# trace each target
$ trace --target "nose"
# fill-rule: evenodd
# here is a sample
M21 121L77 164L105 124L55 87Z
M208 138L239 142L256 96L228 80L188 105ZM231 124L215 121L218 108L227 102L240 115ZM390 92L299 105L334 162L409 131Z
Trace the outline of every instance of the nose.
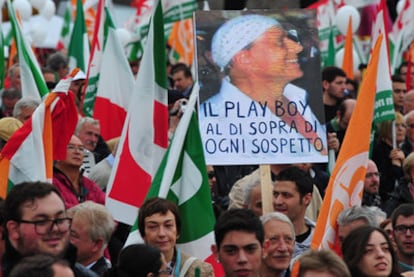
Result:
M160 226L158 234L160 236L164 236L166 232L165 233L165 228L162 226Z
M238 259L238 263L241 264L247 263L247 256L244 250L241 250L239 253Z
M285 38L285 43L287 47L287 48L290 52L294 52L295 54L299 53L303 50L303 46L300 43L296 42L289 38Z

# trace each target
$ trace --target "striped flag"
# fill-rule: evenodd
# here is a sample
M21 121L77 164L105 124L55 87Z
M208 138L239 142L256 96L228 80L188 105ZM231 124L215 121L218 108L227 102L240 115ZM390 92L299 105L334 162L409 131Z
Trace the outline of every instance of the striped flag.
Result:
M108 29L108 35L102 57L100 74L99 79L99 86L97 90L96 101L94 105L93 117L100 121L101 131L102 137L106 140L121 136L122 130L126 116L131 93L134 87L134 78L122 46L116 33L116 29L113 23L107 7L105 10Z
M375 102L374 119L374 123L376 124L383 121L395 119L395 113L393 101L392 88L391 74L390 63L387 46L388 46L388 33L386 29L385 21L385 17L386 5L385 0L381 0L380 8L377 14L376 19L373 25L372 37L372 41L376 41L379 35L383 33L383 43L381 44L378 68L378 75L382 77L376 79L377 90Z
M150 186L154 175L159 166L168 144L168 119L167 96L167 84L165 50L163 23L161 1L157 0L154 9L154 14L151 21L148 37L141 65L131 98L114 165L108 185L106 204L116 220L132 225L135 221L138 208L143 202Z
M72 21L71 14L71 6L69 2L66 5L63 20L63 25L61 31L60 37L60 41L58 43L58 48L63 48L67 49L69 45L70 40L71 28Z
M371 126L373 118L376 89L376 83L379 61L380 50L383 38L381 34L377 40L364 78L361 85L361 92L358 96L356 105L350 121L346 135L327 188L314 233L313 239L311 245L312 249L333 249L339 252L339 245L337 237L337 224L336 220L341 211L349 207L356 205L360 205L361 201L369 150Z
M39 100L49 92L45 82L37 60L30 46L23 35L21 26L18 20L13 6L10 0L7 0L8 11L15 41L16 41L17 50L19 59L20 70L21 76L21 88L23 97L31 97Z
M82 101L82 110L83 114L87 116L92 117L98 85L100 77L101 63L103 50L105 42L105 25L106 17L104 9L105 9L105 0L99 0L98 2L96 18L94 34L93 35L91 53L89 63L88 62L87 79L84 94L84 98Z
M214 260L210 247L214 242L214 231L215 218L213 213L211 196L201 138L196 114L194 110L199 88L198 84L195 84L188 104L184 114L180 121L170 145L161 163L146 197L146 199L157 197L165 198L177 204L179 209L182 223L180 235L177 241L178 247L184 252L190 255L206 261L212 264L215 270L216 276L221 276L222 269ZM136 222L127 241L127 244L138 241L140 237L138 231Z
M170 36L168 40L168 43L172 49L174 60L182 62L189 65L193 63L194 49L194 45L193 41L194 37L193 30L193 22L191 18L185 19L178 21L173 24Z
M53 160L64 160L66 157L66 148L77 124L77 112L74 100L73 94L68 92L72 77L60 81L56 87L54 92L50 93L35 111L30 119L25 122L23 126L12 135L0 153L0 196L4 199L11 187L16 184L27 181L51 181L53 172ZM74 76L75 70L70 76Z
M76 68L80 68L85 73L89 61L89 57L90 51L89 41L86 28L84 15L82 3L82 0L77 0L76 17L72 32L68 50L69 62L69 66L70 70Z
M349 19L346 37L345 40L344 51L344 55L343 59L342 68L346 74L348 79L354 79L354 71L353 50L353 43L352 22L352 18L350 15Z

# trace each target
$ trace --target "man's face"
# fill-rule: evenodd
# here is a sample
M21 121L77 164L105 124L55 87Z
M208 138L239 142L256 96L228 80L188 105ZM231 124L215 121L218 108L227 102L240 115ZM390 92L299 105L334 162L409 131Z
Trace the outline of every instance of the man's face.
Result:
M336 76L336 78L331 82L323 81L324 88L329 96L337 100L341 100L345 97L344 96L346 85L346 77L340 76Z
M227 277L254 277L258 276L260 270L262 254L262 247L255 234L243 231L229 231L224 237L219 249L214 244L212 248L215 258L219 260Z
M168 211L166 214L156 213L149 216L144 219L145 225L145 234L144 241L148 244L159 248L164 255L169 256L174 250L178 236L175 217L171 211Z
M14 69L13 76L10 80L11 86L12 87L21 90L21 72L19 67L18 67Z
M285 31L280 28L274 27L270 28L252 44L251 48L240 52L240 55L247 55L249 63L248 65L253 73L273 80L277 79L284 83L289 82L301 77L303 74L297 56L304 48L298 43L288 38Z
M251 210L257 215L260 217L263 213L262 208L262 201L261 188L260 184L258 184L251 190L249 202L247 208Z
M406 84L403 82L392 82L393 95L393 99L394 105L395 106L399 108L402 108L404 104L404 97L407 91Z
M56 224L54 224L49 232L43 235L36 234L35 224L12 221L7 221L7 227L9 234L9 239L18 252L25 256L36 254L48 254L54 256L61 257L68 245L69 239L69 230L62 232ZM62 218L66 218L66 213L64 204L61 198L56 193L52 192L52 193L42 198L37 198L34 202L28 201L23 204L21 208L22 214L22 220L29 221L35 221Z
M73 217L70 235L70 242L77 247L77 261L83 265L87 265L92 262L91 257L93 255L98 251L99 251L102 245L98 245L98 243L92 240L89 234L90 224L87 220L82 218L78 216Z
M17 119L24 123L26 121L29 119L35 110L37 108L33 107L23 107L21 110L20 114L17 117Z
M343 242L343 241L350 232L355 229L359 227L367 225L367 223L362 219L358 219L346 225L340 226L342 225L338 225L338 238L341 243Z
M65 164L73 166L78 167L82 166L84 157L84 147L82 143L78 137L74 136L72 136L69 143L67 147L67 151L66 158L64 162Z
M267 267L277 271L281 271L286 270L289 266L293 254L294 246L295 241L293 231L288 223L275 220L270 220L264 224L265 240L269 242L267 247L264 248L264 257L263 262Z
M364 182L364 192L366 192L370 194L377 194L379 193L379 189L380 179L378 169L376 165L373 161L369 161L367 167L366 174Z
M80 131L79 132L78 136L81 141L86 149L92 152L94 151L98 142L100 133L100 128L99 124L84 123Z
M414 110L414 90L411 90L406 93L404 97L404 114L407 114L409 111Z
M2 103L6 111L13 111L13 109L15 105L19 99L19 98L15 97L17 98L11 98L3 97L2 99Z
M184 73L184 71L178 71L174 73L172 77L173 78L174 86L179 92L183 92L192 85L193 81L191 77L186 77Z
M414 224L414 215L413 215L406 217L405 217L401 215L397 217L397 218L393 233L394 235L394 240L397 246L398 254L400 256L402 256L408 258L414 258L414 232L413 232L409 229L404 232L405 231L402 231L398 230L400 226L413 226Z
M282 213L288 216L291 221L294 222L299 219L304 217L305 210L311 198L312 197L310 193L302 198L299 193L294 182L290 181L276 181L273 187L273 202L274 210Z

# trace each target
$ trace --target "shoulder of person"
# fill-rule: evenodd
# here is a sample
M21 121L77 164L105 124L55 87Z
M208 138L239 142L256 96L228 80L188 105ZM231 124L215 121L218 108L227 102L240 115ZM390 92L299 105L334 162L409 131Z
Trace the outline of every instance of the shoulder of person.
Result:
M98 275L96 273L82 265L76 262L72 269L75 277L98 277Z
M188 269L185 275L185 277L195 277L197 268L199 269L200 274L196 276L208 277L213 276L214 276L214 271L212 265L199 259L195 259L191 264L191 265Z

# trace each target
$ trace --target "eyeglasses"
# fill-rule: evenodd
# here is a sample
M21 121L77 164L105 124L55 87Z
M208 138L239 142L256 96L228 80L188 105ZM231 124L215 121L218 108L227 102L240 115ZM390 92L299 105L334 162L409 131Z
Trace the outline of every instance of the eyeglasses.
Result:
M55 224L58 228L60 232L65 232L69 230L72 222L72 218L66 217L65 218L61 218L51 219L32 221L24 220L22 219L17 222L21 223L32 224L35 226L35 232L39 235L43 235L48 234L52 229Z
M399 234L404 234L408 231L406 230L410 230L410 233L413 234L414 234L414 225L398 225L394 227L394 232L401 233Z
M208 178L211 179L215 177L215 173L211 171L206 174L208 174Z
M81 152L84 152L85 148L83 146L79 146L71 144L70 143L67 147L68 150L73 151L77 150Z
M369 172L371 173L366 173L365 178L369 179L368 178L376 177L380 177L381 175L381 173L377 172Z

